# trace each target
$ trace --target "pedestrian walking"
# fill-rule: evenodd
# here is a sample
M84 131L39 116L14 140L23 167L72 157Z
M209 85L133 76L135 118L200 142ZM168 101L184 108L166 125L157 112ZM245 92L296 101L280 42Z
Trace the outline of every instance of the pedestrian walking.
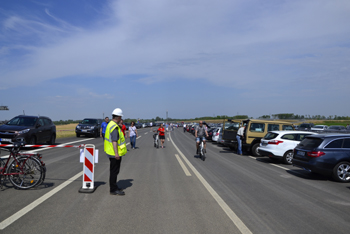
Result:
M237 141L237 154L242 155L242 140L244 137L244 133L245 125L243 126L242 127L238 129L236 137Z
M106 128L105 134L104 145L104 150L108 157L110 161L110 174L109 178L110 194L113 195L126 195L122 188L118 187L117 182L117 177L120 171L120 169L122 158L127 152L126 144L124 136L118 124L119 124L123 115L121 108L116 108L112 113L112 120L108 124Z
M161 148L164 148L165 134L165 130L163 126L163 124L161 124L157 131L159 132L159 138L161 142Z
M105 122L104 122L101 124L100 135L103 139L104 141L104 139L106 128L109 122L109 117L105 117Z
M136 147L136 137L138 137L137 129L135 125L135 122L133 121L132 120L131 125L129 128L129 135L131 147L133 149L137 148Z

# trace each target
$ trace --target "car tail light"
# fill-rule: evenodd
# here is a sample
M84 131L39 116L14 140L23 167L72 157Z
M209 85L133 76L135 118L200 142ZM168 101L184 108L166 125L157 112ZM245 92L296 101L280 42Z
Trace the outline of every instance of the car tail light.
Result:
M219 136L219 133L217 131L216 136Z
M272 141L268 141L268 144L277 145L281 143L283 143L283 141L273 140Z
M325 153L321 151L310 151L312 152L307 152L307 155L311 157L319 157L325 155Z

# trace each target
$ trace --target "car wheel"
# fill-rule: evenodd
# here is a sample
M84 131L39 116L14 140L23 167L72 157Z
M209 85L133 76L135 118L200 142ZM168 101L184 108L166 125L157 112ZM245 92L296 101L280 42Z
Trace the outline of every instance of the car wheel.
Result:
M293 158L294 154L295 153L291 150L289 151L288 151L284 154L283 158L283 162L286 164L291 165L292 163Z
M54 134L52 134L49 141L48 140L48 144L53 145L55 144L55 138L56 138Z
M260 144L261 143L256 143L256 145L255 143L251 149L253 156L260 156L260 153L258 152L258 148Z
M80 133L79 135L77 132L76 137L80 137Z
M33 135L30 139L29 144L31 145L35 145L36 143L36 137L34 136Z
M348 162L340 162L334 167L333 172L333 177L336 181L341 182L350 182L350 163Z

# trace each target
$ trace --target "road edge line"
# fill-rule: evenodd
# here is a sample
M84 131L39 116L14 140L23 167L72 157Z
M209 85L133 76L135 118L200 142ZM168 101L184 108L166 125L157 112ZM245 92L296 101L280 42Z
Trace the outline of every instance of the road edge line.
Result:
M252 233L239 217L238 217L226 203L219 195L209 184L189 161L180 150L173 141L171 137L171 134L169 132L169 136L170 140L176 149L188 166L193 172L197 177L212 196L217 202L231 220L240 231L241 233L246 234L250 234Z

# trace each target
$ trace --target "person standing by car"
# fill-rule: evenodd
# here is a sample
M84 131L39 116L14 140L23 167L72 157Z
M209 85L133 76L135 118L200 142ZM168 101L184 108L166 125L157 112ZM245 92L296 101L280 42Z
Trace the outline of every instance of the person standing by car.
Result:
M105 117L105 122L104 122L101 124L100 135L103 139L104 141L104 139L106 128L109 122L109 117Z
M238 149L237 153L238 155L242 155L242 140L244 136L244 133L245 125L243 126L242 127L238 129L236 137L237 141L237 151Z
M129 128L129 135L131 147L133 149L137 148L136 147L136 137L138 136L137 129L135 125L135 122L133 121L132 120L131 125Z
M204 125L203 127L203 121L200 121L199 124L199 126L196 126L195 130L196 146L196 154L198 154L200 140L202 140L204 144L204 151L206 154L206 140L205 136L208 137L208 134L206 129Z
M161 148L164 148L165 134L165 127L164 129L163 124L161 124L157 131L159 132L159 138L161 142Z
M108 124L106 128L104 143L104 149L110 161L110 174L109 178L110 192L111 195L125 195L125 193L122 189L118 187L117 182L117 177L119 173L121 164L122 158L127 152L126 144L124 136L118 124L119 124L123 115L121 108L116 108L112 113L112 120Z

